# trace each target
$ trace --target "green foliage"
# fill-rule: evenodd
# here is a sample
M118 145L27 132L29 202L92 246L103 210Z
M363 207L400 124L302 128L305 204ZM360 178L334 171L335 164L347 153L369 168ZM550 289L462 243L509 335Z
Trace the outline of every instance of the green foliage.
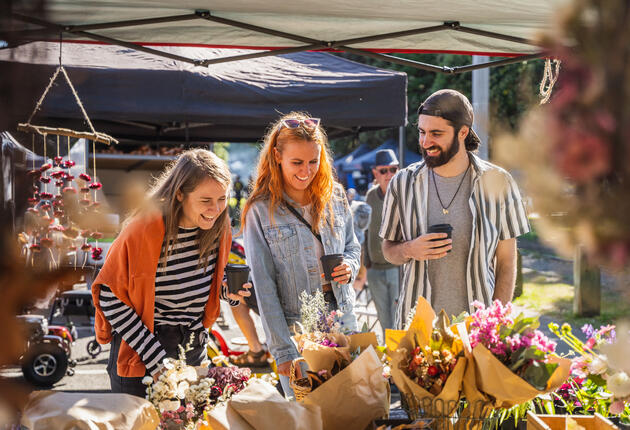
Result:
M220 158L226 162L230 161L229 160L229 151L230 143L226 142L217 142L213 144L213 152Z
M543 74L544 60L533 60L490 69L490 109L491 127L497 127L511 129L515 128L523 113L533 104L537 103L538 86ZM444 74L425 71L380 60L348 54L338 54L354 61L381 68L405 72L408 77L407 92L408 114L406 132L406 144L409 149L417 151L417 108L431 94L440 89L449 88L458 90L471 99L472 85L471 72L456 74ZM366 143L373 148L392 138L397 138L398 130L388 129L361 133L360 138L350 137L341 138L331 141L331 148L336 156L348 153L362 143ZM399 57L434 65L455 67L472 64L472 56L448 54L397 54Z

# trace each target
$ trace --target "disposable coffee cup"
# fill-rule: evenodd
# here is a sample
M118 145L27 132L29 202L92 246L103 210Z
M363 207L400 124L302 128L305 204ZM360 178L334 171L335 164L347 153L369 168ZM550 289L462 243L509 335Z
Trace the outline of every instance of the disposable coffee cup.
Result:
M333 281L332 275L333 269L339 265L343 262L343 254L328 254L330 255L325 255L320 258L322 264L322 268L325 276L325 280L329 281Z
M452 238L452 234L453 228L450 224L435 224L437 225L433 225L428 228L427 233L446 233L448 237L444 238L433 239L430 241L440 241L446 239L450 239ZM446 252L451 252L451 250L450 250Z
M250 269L247 265L237 264L227 264L225 269L228 287L228 291L232 294L237 294L239 291L245 289L241 286L248 282L249 273Z

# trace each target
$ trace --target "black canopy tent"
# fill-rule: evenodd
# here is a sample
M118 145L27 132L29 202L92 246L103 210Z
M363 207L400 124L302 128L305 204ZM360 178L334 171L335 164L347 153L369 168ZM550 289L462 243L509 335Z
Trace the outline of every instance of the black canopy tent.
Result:
M197 142L218 141L258 141L268 125L282 113L304 109L320 119L331 137L365 130L403 126L406 118L406 74L374 68L324 53L297 53L216 65L210 69L115 46L73 43L62 45L62 61L96 129L122 140L183 141ZM59 61L59 43L37 42L0 51L0 71L11 68L13 75L30 77L14 84L26 89L35 86L43 90ZM34 122L81 130L85 128L81 114L64 83L50 92ZM221 57L227 55L239 55L249 51L188 47L159 47L162 51L195 58Z

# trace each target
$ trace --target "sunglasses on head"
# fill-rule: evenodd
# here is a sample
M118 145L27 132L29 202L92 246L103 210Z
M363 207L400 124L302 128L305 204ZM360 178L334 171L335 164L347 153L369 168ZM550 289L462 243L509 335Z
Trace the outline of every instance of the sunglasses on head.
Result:
M287 128L292 129L298 128L301 125L309 129L313 129L317 127L320 123L320 118L306 118L304 119L285 119L282 121L282 125Z
M389 170L390 173L395 173L398 171L398 167L396 166L390 166L392 167L376 169L382 175L386 174Z

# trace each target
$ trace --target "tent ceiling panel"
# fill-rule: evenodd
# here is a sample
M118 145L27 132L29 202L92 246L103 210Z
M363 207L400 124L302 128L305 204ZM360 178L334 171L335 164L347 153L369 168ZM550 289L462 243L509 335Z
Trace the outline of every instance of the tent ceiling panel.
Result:
M313 40L329 42L434 26L455 20L465 27L534 40L539 32L551 29L553 11L567 0L532 0L527 2L517 1L480 0L476 1L446 0L438 2L427 0L393 0L386 2L379 0L322 0L317 2L300 0L289 2L277 0L257 1L140 1L111 0L107 2L67 0L50 0L48 4L48 21L65 25L82 25L193 14L197 10L208 10L212 16L271 29ZM236 27L195 17L189 20L91 30L96 34L126 41L147 44L192 45L215 47L237 47L259 49L271 49L301 46L306 42ZM511 55L534 53L538 50L535 46L460 32L456 30L443 30L438 32L359 43L352 47L384 52L404 51L408 52L437 51ZM76 38L86 40L82 35Z

